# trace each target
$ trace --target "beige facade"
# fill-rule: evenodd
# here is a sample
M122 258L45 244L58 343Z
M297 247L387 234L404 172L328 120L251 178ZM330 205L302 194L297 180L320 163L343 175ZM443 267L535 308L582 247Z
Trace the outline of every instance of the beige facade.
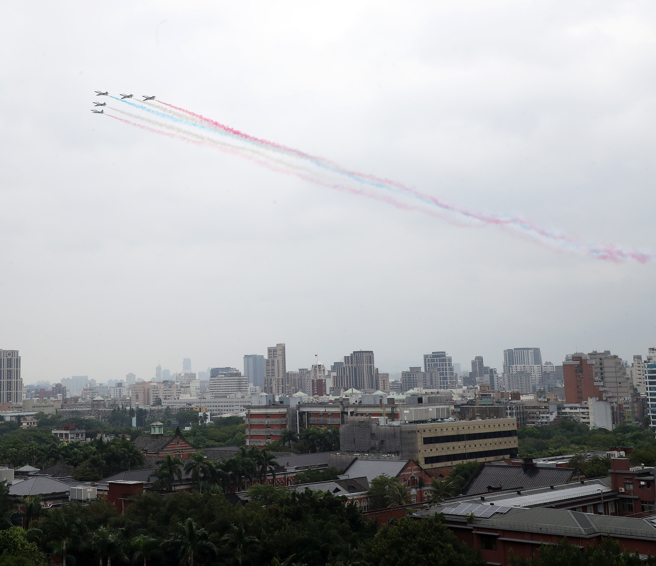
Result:
M273 347L268 347L267 352L267 358L265 362L264 392L275 395L281 395L285 394L285 383L287 375L286 368L286 359L285 344L281 343Z
M131 386L131 401L133 405L151 405L151 382L139 382Z
M481 462L493 461L517 456L518 446L516 419L505 419L469 421L396 424L378 424L377 420L371 419L348 422L341 427L340 432L341 451L346 452L376 454L389 454L414 460L425 468L433 468L451 466L473 460Z

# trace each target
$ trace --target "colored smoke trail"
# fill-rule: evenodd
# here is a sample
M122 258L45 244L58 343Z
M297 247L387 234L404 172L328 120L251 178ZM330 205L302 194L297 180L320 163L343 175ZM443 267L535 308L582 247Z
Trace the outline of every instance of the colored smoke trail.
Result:
M400 209L418 211L463 227L458 218L486 225L516 230L516 234L530 237L534 242L554 246L563 250L589 254L596 258L617 262L632 260L642 263L656 259L656 253L632 250L613 245L596 245L578 242L568 236L548 230L518 216L481 213L451 204L398 182L346 169L329 160L308 154L299 150L252 136L191 111L162 101L157 101L157 109L149 103L109 97L150 115L151 119L114 109L113 110L155 127L146 126L108 114L113 118L148 131L187 142L214 148L229 154L238 155L278 173L289 174L322 186L363 196L387 203ZM388 195L379 194L382 189L418 200L423 206L408 204ZM326 178L330 174L338 175L362 186L357 188ZM228 143L191 131L185 128L197 128L208 134L226 136Z
M213 127L218 131L236 136L248 142L273 149L277 151L283 151L309 161L318 166L329 168L336 172L347 176L358 182L371 185L375 188L396 189L411 194L426 203L473 220L488 224L513 227L526 232L532 232L539 237L560 242L571 246L578 247L572 239L563 235L551 232L518 217L493 215L474 212L461 207L453 205L398 182L372 175L360 173L339 167L335 163L323 158L311 155L293 148L251 136L233 128L224 125L216 121L186 109L161 101L157 102L173 110L177 116L187 115L195 119L195 123L201 122ZM605 251L612 257L609 249Z
M358 189L335 183L326 182L317 177L288 168L275 166L268 161L263 160L248 154L235 147L226 145L220 145L211 141L207 142L198 140L182 135L157 129L109 114L107 116L143 130L147 131L174 139L178 139L193 144L213 148L228 154L237 155L277 173L292 175L304 180L329 188L352 194L366 197L389 204L401 210L422 212L432 217L443 218L438 213L401 202L387 196L368 193L362 189Z

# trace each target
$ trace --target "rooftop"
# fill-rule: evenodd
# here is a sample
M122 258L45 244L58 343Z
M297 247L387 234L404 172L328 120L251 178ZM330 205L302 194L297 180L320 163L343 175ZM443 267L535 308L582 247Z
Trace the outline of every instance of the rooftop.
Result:
M504 464L489 463L482 467L478 474L473 477L463 491L463 495L473 495L505 490L532 489L554 485L567 484L571 479L576 470L569 468L561 468L517 466Z
M370 482L377 477L384 474L390 477L396 477L402 471L408 460L361 460L357 459L345 470L344 475L351 478L364 477Z

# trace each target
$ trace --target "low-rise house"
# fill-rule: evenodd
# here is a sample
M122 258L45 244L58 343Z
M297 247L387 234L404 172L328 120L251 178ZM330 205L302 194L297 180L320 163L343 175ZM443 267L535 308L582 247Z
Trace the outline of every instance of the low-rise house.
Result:
M192 454L198 451L194 448L181 437L176 435L169 436L164 434L163 423L159 422L151 423L151 434L138 436L133 442L135 446L143 453L146 458L163 458L169 455L173 457L187 458Z
M53 429L51 433L61 441L66 442L73 442L77 441L84 442L86 439L86 434L85 430L78 430L74 424L63 424L60 429Z

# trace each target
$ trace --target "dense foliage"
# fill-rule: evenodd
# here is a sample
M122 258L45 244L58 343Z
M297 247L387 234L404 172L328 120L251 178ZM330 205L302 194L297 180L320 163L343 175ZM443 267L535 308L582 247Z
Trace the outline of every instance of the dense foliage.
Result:
M537 457L554 456L565 454L581 453L585 450L608 450L612 448L633 447L631 458L632 463L637 464L643 463L650 466L656 463L656 442L653 431L630 425L620 426L611 431L604 429L598 429L590 430L588 426L567 419L563 419L549 426L533 427L520 427L518 433L520 455Z
M71 504L59 509L43 512L27 531L17 528L0 529L0 561L1 566L5 557L21 556L23 561L5 563L23 566L45 566L48 556L68 564L147 564L153 566L228 564L242 565L293 564L318 565L359 564L366 566L393 564L477 565L482 563L472 551L461 546L450 531L437 519L415 522L404 518L396 526L377 529L375 521L367 521L357 506L329 493L309 492L297 493L267 485L258 485L253 488L250 501L245 505L230 505L222 493L179 492L166 495L149 491L137 497L121 516L108 503L98 501L89 505Z
M652 556L641 557L637 554L632 554L622 550L618 542L608 538L603 539L600 545L589 546L582 550L580 546L570 544L566 538L553 545L541 545L538 551L530 560L525 558L511 558L511 566L626 566L656 566L656 558Z

